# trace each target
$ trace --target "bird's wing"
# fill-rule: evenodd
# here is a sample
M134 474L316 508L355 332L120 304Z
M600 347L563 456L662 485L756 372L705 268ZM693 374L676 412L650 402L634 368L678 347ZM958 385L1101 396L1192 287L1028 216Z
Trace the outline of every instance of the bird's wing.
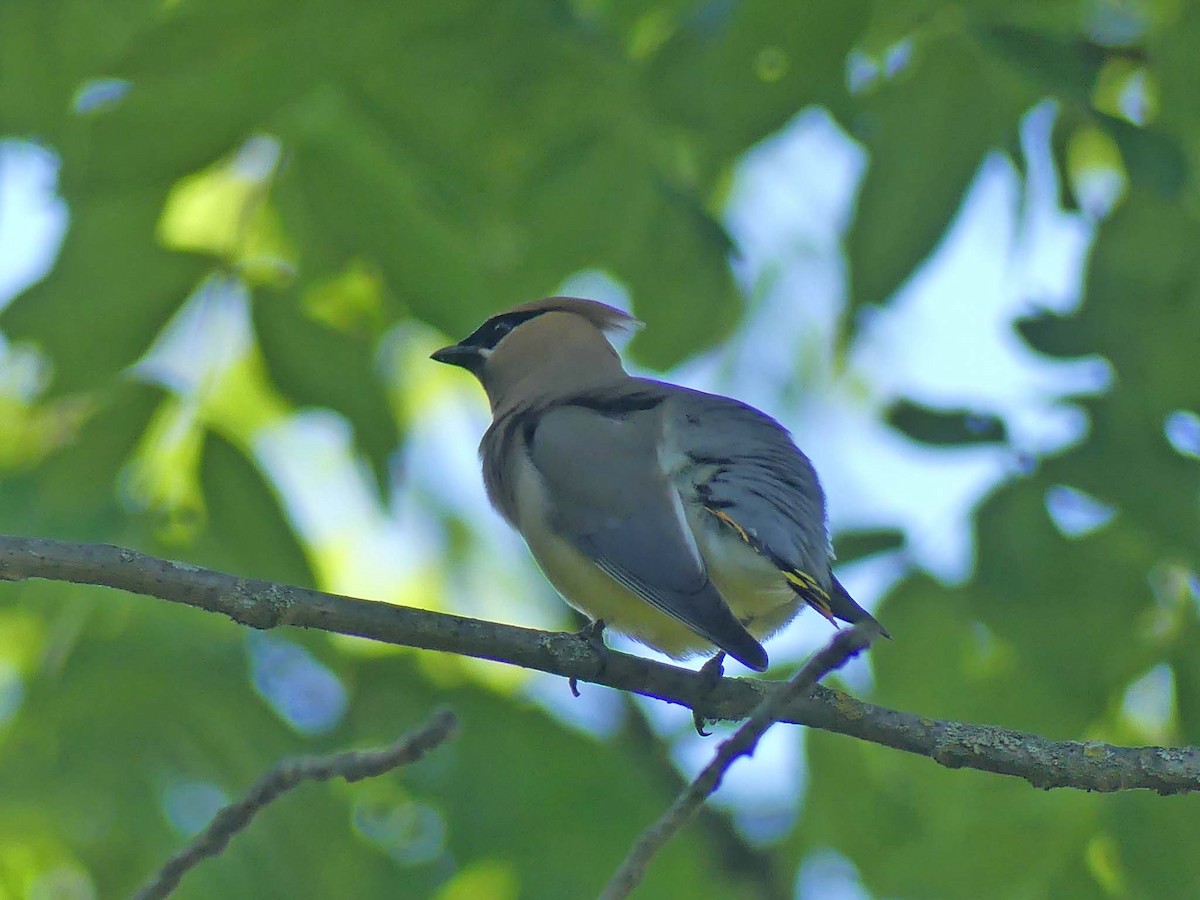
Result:
M617 582L753 669L766 669L766 653L735 617L710 580L688 525L678 493L672 488L660 466L656 445L660 434L658 395L630 393L622 396L582 398L546 411L526 438L530 459L542 478L550 508L548 512L555 530Z
M871 618L832 576L824 495L810 460L797 448L786 429L764 413L730 398L664 385L669 388L664 411L667 442L696 490L697 500L735 535L773 562L798 595L827 618L853 622Z

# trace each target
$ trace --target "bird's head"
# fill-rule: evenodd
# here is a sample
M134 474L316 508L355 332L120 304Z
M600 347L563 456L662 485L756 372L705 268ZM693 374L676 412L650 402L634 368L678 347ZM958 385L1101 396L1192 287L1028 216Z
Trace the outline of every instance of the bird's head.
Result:
M487 392L494 411L528 402L603 384L625 376L620 360L605 334L637 327L637 320L618 309L595 301L566 297L553 297L526 303L491 317L463 340L432 353L433 360L466 369L476 376Z

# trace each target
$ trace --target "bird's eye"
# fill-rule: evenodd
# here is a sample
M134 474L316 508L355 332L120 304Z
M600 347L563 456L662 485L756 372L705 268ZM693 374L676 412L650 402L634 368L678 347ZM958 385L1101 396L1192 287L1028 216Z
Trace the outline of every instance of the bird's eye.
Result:
M486 347L493 348L520 323L510 318L505 319L499 319L491 323L487 326L486 335Z
M487 321L480 325L478 329L461 343L486 350L493 350L501 340L517 327L527 321L541 314L542 310L532 311L511 312Z

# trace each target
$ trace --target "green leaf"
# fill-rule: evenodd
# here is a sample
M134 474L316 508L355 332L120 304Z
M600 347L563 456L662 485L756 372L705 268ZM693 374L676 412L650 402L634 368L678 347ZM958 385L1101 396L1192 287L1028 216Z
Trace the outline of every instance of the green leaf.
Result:
M686 130L691 144L698 150L708 177L728 165L735 155L780 128L803 108L813 103L845 102L845 57L862 35L870 8L862 1L818 0L797 8L782 4L704 4L670 24L670 37L648 58L641 80L663 115ZM658 11L647 10L640 21L644 22Z
M1036 83L1039 88L1070 99L1083 108L1090 106L1092 88L1109 54L1106 49L1090 41L1076 37L1064 38L1013 25L992 25L978 28L975 33L984 48L1012 65L1023 77Z
M90 185L111 190L135 188L148 182L167 184L207 166L238 147L248 136L264 128L269 115L309 89L319 76L318 67L298 65L301 58L315 58L324 43L319 28L334 25L318 4L307 3L288 8L288 16L271 16L272 4L250 4L236 10L211 4L178 4L162 16L151 38L140 41L111 74L131 80L130 93L111 111L94 119L87 138L86 176ZM63 177L80 174L72 167Z
M1031 681L1027 694L998 680L993 687L1012 695L1008 702L1017 715L989 719L1062 737L1073 736L1101 716L1128 684L1151 665L1157 650L1148 642L1130 639L1130 630L1148 619L1156 605L1147 578L1157 558L1111 488L1100 490L1070 478L1081 476L1078 466L1046 465L1035 480L1022 481L985 502L978 512L978 538L981 550L973 586L964 594L972 618L984 624L1001 649L1012 648L1016 669ZM1057 483L1077 485L1119 509L1112 523L1081 538L1067 538L1053 525L1046 508L1046 492Z
M942 410L934 409L906 400L900 400L890 406L886 414L887 423L914 440L931 445L956 445L978 443L1003 443L1007 438L1003 421L994 415L964 410Z
M856 216L849 233L847 246L852 284L850 317L865 304L882 304L932 250L960 203L966 187L988 150L1005 145L1007 133L1015 129L1018 117L1037 97L1019 87L967 40L948 38L916 46L910 69L902 71L865 100L852 130L865 144L872 158L858 197Z
M635 243L625 259L616 263L616 274L627 279L635 301L635 311L647 326L630 344L631 353L643 363L663 370L681 361L687 354L728 335L738 320L742 307L729 265L729 237L720 226L687 199L665 189L648 195L645 219L630 223ZM644 246L654 246L656 253L652 258L641 251Z
M1057 199L1059 206L1065 211L1078 213L1081 209L1080 202L1074 191L1070 174L1070 142L1076 131L1087 118L1082 115L1072 115L1068 110L1060 110L1053 124L1050 140L1050 151L1054 166L1058 195Z
M155 243L154 233L164 195L158 188L148 187L111 194L67 194L71 207L71 223L59 258L48 277L22 294L0 313L0 326L12 339L33 341L49 356L54 372L53 390L57 393L72 393L108 386L119 373L134 363L146 350L173 313L188 296L209 264L201 259L166 252Z
M1164 842L1181 847L1190 846L1200 839L1200 826L1195 815L1195 803L1192 797L1162 798L1140 792L1114 796L1108 806L1107 833L1111 835L1121 873L1128 888L1128 896L1160 897L1187 896L1200 889L1200 861L1194 854L1182 853L1163 854Z
M1190 746L1200 745L1200 653L1196 653L1200 645L1200 624L1194 612L1180 633L1171 654L1171 663L1175 681L1176 701L1181 741ZM1194 602L1191 597L1184 600Z
M1192 4L1182 4L1170 12L1166 25L1153 31L1146 42L1151 71L1156 75L1160 89L1159 102L1161 123L1190 142L1191 151L1189 155L1193 196L1197 186L1196 179L1197 153L1195 140L1200 134L1200 95L1195 89L1195 48L1200 40L1200 9Z
M393 413L388 403L376 363L376 348L373 336L350 334L315 320L300 307L301 299L290 291L287 295L259 297L253 305L255 331L273 383L300 406L327 407L345 416L354 428L355 444L370 460L381 489L386 490L389 478L389 460L399 441Z
M279 498L260 470L237 449L214 432L206 434L201 477L208 514L205 528L197 541L187 547L188 557L200 564L243 575L299 585L313 586L315 582L313 572L296 533L286 518Z
M1200 474L1193 462L1171 449L1163 431L1167 417L1178 409L1200 409L1200 383L1193 377L1194 335L1200 332L1200 264L1193 250L1200 240L1200 223L1184 209L1146 191L1133 191L1104 225L1093 248L1087 286L1089 301L1077 315L1081 338L1109 360L1115 369L1115 385L1111 394L1092 403L1092 438L1055 464L1061 480L1113 502L1145 532L1146 538L1164 560L1179 560L1200 571L1200 558L1194 537L1200 522L1195 496L1200 487Z
M862 558L899 549L904 543L903 532L890 528L844 531L838 533L836 539L837 561L842 564L851 563Z
M1171 136L1157 129L1139 127L1117 118L1097 113L1097 116L1105 130L1112 136L1121 152L1127 175L1133 185L1150 190L1169 200L1179 198L1188 178L1187 160L1178 142Z
M1033 316L1019 319L1015 324L1016 329L1023 339L1034 349L1046 355L1057 357L1079 357L1097 349L1088 343L1089 339L1087 335L1080 327L1076 315L1062 315L1052 312L1046 311Z
M0 477L0 532L84 540L116 540L130 524L119 495L120 474L162 398L158 389L124 380L114 389L90 399L96 404L77 433L69 441L33 469Z
M116 61L156 23L162 6L152 0L114 0L101 6L82 0L53 0L45 3L16 2L0 4L0 122L6 135L22 135L78 147L79 122L71 110L78 91L89 80L113 75Z
M951 772L921 758L815 730L808 735L809 761L813 775L798 832L809 847L831 847L849 858L859 870L866 888L878 897L966 897L1001 900L1041 894L1049 883L1063 887L1063 896L1093 896L1099 892L1080 863L1105 801L1098 797L1071 791L1039 792L1017 779L964 770Z
M371 118L341 91L327 86L279 124L291 157L295 189L302 191L307 215L321 223L320 239L329 242L343 261L363 257L376 261L385 277L387 290L428 322L445 322L446 310L462 306L464 299L486 298L485 285L474 256L470 231L446 211L434 187L437 177L424 169L422 162L390 143ZM285 216L300 209L294 202L284 207ZM301 245L301 265L305 266L305 246ZM284 220L290 232L294 221Z

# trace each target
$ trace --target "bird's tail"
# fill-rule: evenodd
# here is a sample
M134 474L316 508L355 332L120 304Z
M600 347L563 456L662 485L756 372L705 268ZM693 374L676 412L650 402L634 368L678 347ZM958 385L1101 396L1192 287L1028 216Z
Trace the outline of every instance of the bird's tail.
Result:
M857 603L837 578L832 576L832 590L828 598L829 611L838 619L852 624L862 621L874 622L879 627L880 635L890 639L891 635L881 626L875 618Z

